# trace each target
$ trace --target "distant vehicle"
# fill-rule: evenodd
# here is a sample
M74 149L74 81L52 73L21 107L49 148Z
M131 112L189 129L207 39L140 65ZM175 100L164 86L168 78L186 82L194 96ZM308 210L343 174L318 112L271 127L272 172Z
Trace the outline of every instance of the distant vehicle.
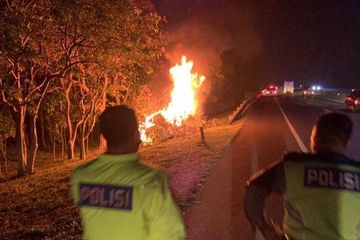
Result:
M313 85L311 88L312 90L317 91L321 91L322 89L322 87L318 85Z
M293 94L294 92L294 81L285 81L284 84L284 94Z
M310 96L315 95L315 91L310 88L305 90L304 89L303 94L305 96Z
M322 87L318 85L314 85L308 88L305 88L305 90L303 90L303 95L306 96L310 96L315 95L322 94L324 91Z
M352 91L349 96L347 96L345 100L345 104L347 108L348 109L354 112L359 110L360 108L360 89L357 89Z
M278 95L279 91L278 87L274 85L269 85L266 89L262 90L262 94L265 96L273 96Z

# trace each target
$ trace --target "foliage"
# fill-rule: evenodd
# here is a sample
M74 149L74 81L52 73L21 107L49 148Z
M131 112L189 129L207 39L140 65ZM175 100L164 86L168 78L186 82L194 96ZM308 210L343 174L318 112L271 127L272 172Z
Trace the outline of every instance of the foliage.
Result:
M31 1L29 2L19 1L8 2L0 8L1 13L0 24L0 35L1 69L3 75L1 79L1 86L3 101L15 109L20 105L25 105L35 108L48 81L52 77L54 64L52 58L56 59L56 56L51 56L52 52L51 50L52 42L50 25L51 21L48 3L47 1Z
M237 52L234 47L223 52L221 56L221 67L212 69L213 70L210 77L212 81L211 92L210 96L206 102L205 112L208 116L223 112L227 108L235 108L243 98L246 92L252 92L258 90L258 84L264 77L261 70L264 64L260 56L256 56L249 59L245 59Z
M2 111L0 115L0 143L1 145L4 141L5 140L11 137L15 137L15 125L11 116L8 111Z
M166 38L160 29L165 19L157 14L150 1L146 0L137 1L133 0L101 0L97 1L79 0L73 1L65 0L48 0L28 1L14 0L0 3L0 102L11 109L17 131L17 137L21 143L18 147L20 176L28 162L26 135L30 135L30 174L37 151L37 119L40 111L45 112L50 131L59 136L59 131L66 122L67 138L71 140L71 149L74 153L74 144L79 129L83 131L82 139L87 138L93 129L98 114L104 109L106 100L112 98L119 99L118 103L123 103L134 97L138 88L149 80L164 56ZM29 122L24 120L30 118Z
M128 0L122 1L110 1L106 0L92 1L83 0L77 1L66 1L58 0L54 2L52 10L53 12L58 41L57 46L62 53L62 62L72 66L71 70L73 74L81 72L81 66L77 64L94 64L105 70L116 79L125 80L128 85L135 84L133 85L141 84L151 75L162 56L164 51L164 38L159 28L164 19L157 15L150 5L140 5L139 1Z
M61 59L56 47L56 43L51 4L51 0L33 1L25 1L15 0L13 1L7 1L0 5L0 49L1 57L0 64L0 69L3 74L0 79L1 98L1 102L11 109L16 128L17 147L19 168L17 174L21 176L25 173L33 174L34 166L38 148L37 123L38 114L43 100L52 82L65 72L69 66L64 66L57 64ZM26 138L30 140L30 146L29 147Z
M64 97L57 91L52 91L52 92L48 94L44 100L43 105L42 103L41 111L45 113L46 120L47 126L47 130L54 136L56 141L60 141L61 139L62 134L61 130L67 125L63 116L62 109L63 109L65 104L64 101Z
M164 52L164 38L160 30L160 25L164 19L156 14L149 1L135 1L131 0L121 1L81 1L71 2L58 0L54 2L53 7L54 19L58 42L57 46L62 55L59 64L63 64L66 69L59 82L60 88L66 100L64 110L67 126L67 133L69 140L69 147L68 158L73 158L74 152L74 143L77 138L78 129L81 133L81 143L88 137L94 126L97 116L105 108L106 98L109 95L115 99L117 104L125 103L132 94L138 87L149 79Z
M165 99L161 97L159 97L159 93L154 91L149 85L150 84L146 84L142 86L133 94L137 97L132 98L131 105L135 110L136 108L138 116L141 123L145 120L144 117L158 111L158 110L166 107L168 103L168 98Z

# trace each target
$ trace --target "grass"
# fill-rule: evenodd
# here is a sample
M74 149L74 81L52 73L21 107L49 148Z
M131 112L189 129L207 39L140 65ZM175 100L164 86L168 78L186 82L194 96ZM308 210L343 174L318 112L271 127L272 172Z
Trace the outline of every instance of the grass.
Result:
M82 232L78 210L74 204L70 194L69 178L74 168L80 164L96 157L97 153L90 155L87 160L81 161L77 159L72 161L61 159L53 162L51 154L40 153L35 174L24 178L2 178L0 185L0 239L81 239ZM201 188L204 181L216 163L225 147L242 125L242 120L233 125L227 125L227 120L224 116L221 120L214 120L211 126L205 127L206 145L201 143L199 133L168 140L160 144L144 147L139 151L143 163L166 172L169 177L174 196L181 209L185 209L192 201L195 193ZM14 169L15 163L11 162L10 169Z

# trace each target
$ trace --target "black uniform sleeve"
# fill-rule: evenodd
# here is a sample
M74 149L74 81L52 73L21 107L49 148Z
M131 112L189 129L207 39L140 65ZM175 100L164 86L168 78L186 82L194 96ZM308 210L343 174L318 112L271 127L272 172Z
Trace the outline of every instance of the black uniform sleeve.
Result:
M251 176L247 182L245 192L244 201L244 205L243 205L246 216L249 221L251 226L261 226L266 223L264 215L265 201L266 198L271 192L284 193L286 188L284 169L283 161L279 161L274 163Z

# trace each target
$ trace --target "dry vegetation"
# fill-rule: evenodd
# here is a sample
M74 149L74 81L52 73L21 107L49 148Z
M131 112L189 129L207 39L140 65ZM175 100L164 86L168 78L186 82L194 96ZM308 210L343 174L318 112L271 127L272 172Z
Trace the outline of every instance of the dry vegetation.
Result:
M53 157L44 153L37 162L38 166L34 175L24 178L11 179L2 177L0 185L0 239L81 239L81 227L77 209L74 205L70 195L69 178L73 169L84 161L77 160L71 161L67 160L49 161ZM165 171L169 176L175 197L180 207L184 210L193 198L195 193L200 189L204 180L221 155L222 150L237 132L243 121L240 121L234 125L227 125L227 121L225 117L221 120L213 120L205 130L207 145L201 144L199 133L183 137L177 137L155 145L141 148L142 161L146 164ZM10 168L15 169L15 163ZM90 159L97 155L93 154Z

